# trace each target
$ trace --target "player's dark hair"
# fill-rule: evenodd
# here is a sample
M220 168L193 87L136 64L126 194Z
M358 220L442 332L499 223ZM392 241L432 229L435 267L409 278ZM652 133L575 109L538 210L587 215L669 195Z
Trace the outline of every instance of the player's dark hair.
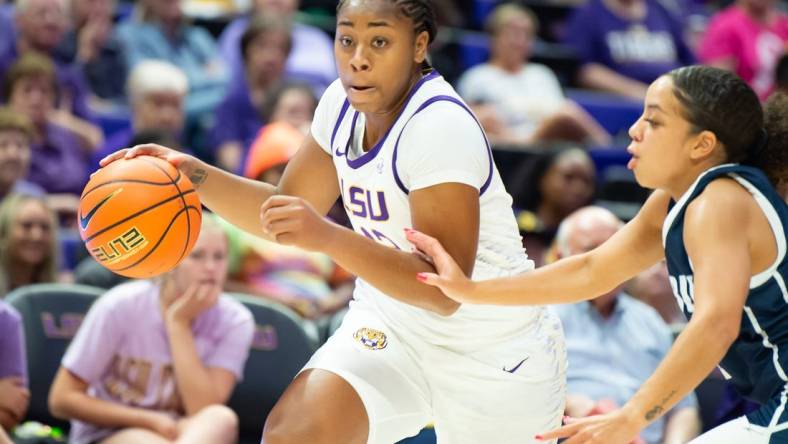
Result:
M747 164L759 167L772 177L775 172L784 168L784 143L770 137L768 129L764 129L764 113L756 93L740 78L729 71L706 66L696 65L671 70L667 75L673 80L675 95L683 107L683 115L694 127L697 132L707 130L713 132L724 147L727 161ZM776 122L774 130L780 131L781 122Z
M412 21L414 28L414 34L418 35L422 32L428 32L428 45L434 41L437 34L437 25L436 16L430 0L390 0L398 9L399 13L408 18ZM426 59L421 65L422 71L428 71L433 69ZM345 4L347 0L339 0L336 10L338 14Z

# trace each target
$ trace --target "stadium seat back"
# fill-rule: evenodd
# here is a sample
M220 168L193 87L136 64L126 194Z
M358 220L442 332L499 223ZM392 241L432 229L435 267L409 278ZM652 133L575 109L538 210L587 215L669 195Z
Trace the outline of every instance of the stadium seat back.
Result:
M87 286L67 284L39 284L22 287L13 291L6 297L6 301L19 311L23 319L31 397L27 419L41 422L49 425L67 427L67 423L56 419L50 415L47 404L47 400L49 389L68 345L76 333L93 302L103 293L102 289Z
M259 442L265 420L268 414L285 389L317 348L318 339L314 325L302 319L290 309L281 305L247 295L232 294L252 312L256 324L254 338L244 372L244 379L236 387L228 405L239 415L241 442Z

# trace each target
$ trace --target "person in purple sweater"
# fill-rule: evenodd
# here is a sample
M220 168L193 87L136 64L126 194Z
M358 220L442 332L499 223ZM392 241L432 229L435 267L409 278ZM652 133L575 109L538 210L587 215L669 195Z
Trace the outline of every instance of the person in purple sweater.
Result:
M24 418L29 404L30 393L27 387L27 369L22 320L18 312L12 307L0 299L0 432L4 429L10 430ZM0 435L0 443L3 443L1 433Z
M680 22L656 0L589 0L586 4L576 9L570 18L565 31L565 42L574 48L581 63L577 81L582 87L607 91L642 100L649 84L663 74L673 69L694 63L694 56L684 40Z
M93 305L63 359L49 395L50 410L55 416L73 421L69 441L74 444L98 443L107 444L138 443L156 444L169 442L219 444L235 442L238 426L237 415L224 405L242 376L252 339L254 324L251 313L241 304L221 292L226 278L228 240L215 219L204 213L201 233L192 251L175 269L158 279L125 283L110 290Z

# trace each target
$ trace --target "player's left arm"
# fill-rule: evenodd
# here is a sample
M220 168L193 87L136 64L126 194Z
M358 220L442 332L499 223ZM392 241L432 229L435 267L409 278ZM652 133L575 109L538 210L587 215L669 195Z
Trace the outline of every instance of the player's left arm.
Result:
M747 296L751 273L750 238L742 233L751 233L749 226L754 203L748 193L739 186L728 181L718 180L709 185L702 195L690 204L686 212L684 228L685 245L693 266L695 303L693 316L655 372L621 410L605 415L575 421L553 433L545 434L545 438L576 436L568 443L597 442L619 442L632 437L649 424L667 412L702 382L720 361L739 333L743 307Z

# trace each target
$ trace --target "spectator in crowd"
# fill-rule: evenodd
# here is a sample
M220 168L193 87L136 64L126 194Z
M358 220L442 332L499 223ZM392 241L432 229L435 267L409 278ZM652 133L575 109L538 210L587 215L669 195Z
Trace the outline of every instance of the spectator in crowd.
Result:
M228 79L225 65L218 55L218 50L214 40L207 30L186 23L179 0L141 0L137 5L136 17L118 26L118 36L124 47L128 67L132 69L141 62L148 59L165 60L179 67L188 77L189 91L185 104L187 118L206 128L211 126L202 119L209 120L213 111L224 95Z
M273 17L258 15L250 22L249 26L242 36L240 43L245 71L244 81L235 82L229 90L227 95L217 109L215 124L213 130L213 145L217 148L216 157L217 165L234 173L238 171L249 147L263 123L261 112L264 103L282 80L286 60L291 48L291 29L289 23Z
M189 92L189 83L185 74L176 66L164 60L145 60L135 66L128 78L126 89L132 113L131 128L120 131L108 138L102 149L93 155L92 165L98 168L98 160L111 153L120 149L132 146L131 141L135 134L151 130L162 131L178 142L175 146L183 146L182 139L186 117L183 103Z
M59 249L56 232L57 224L54 214L43 198L21 194L15 194L6 198L0 206L0 295L5 295L13 289L29 284L53 282L57 280Z
M287 306L305 318L314 319L333 313L346 306L352 297L353 286L353 277L332 261L330 257L323 254L305 251L299 248L281 245L249 234L228 223L225 228L231 241L231 268L227 288L234 291L248 294L271 300Z
M638 100L643 100L648 85L659 76L674 68L694 63L694 56L684 40L682 27L678 18L670 13L658 0L590 0L573 11L565 30L565 42L574 48L581 63L577 81L582 87L601 90L623 95Z
M595 192L595 166L586 152L578 148L552 150L535 154L535 158L529 159L521 165L510 188L513 195L515 209L518 223L529 258L535 261L537 265L543 264L549 247L562 220L576 210L591 203Z
M40 196L45 193L41 187L25 180L29 169L31 152L30 146L34 135L32 124L26 116L13 112L9 107L0 107L0 203L7 196L13 193L31 194Z
M16 2L15 19L17 33L12 43L8 43L6 53L0 53L0 76L4 76L19 57L32 51L50 57L54 56L55 50L67 29L66 0L24 0ZM56 64L57 90L56 107L50 118L57 121L60 126L67 128L77 135L81 143L91 149L97 147L102 141L103 135L98 127L92 123L92 115L86 101L88 88L80 70L71 64L54 60Z
M788 14L778 9L776 0L737 0L735 3L719 12L711 18L698 52L699 58L703 63L732 71L747 82L762 100L766 99L775 87L774 80L775 68L780 57L785 53L788 42Z
M269 123L260 130L252 144L245 162L244 175L247 177L275 184L281 175L287 162L298 149L309 129L317 103L316 97L312 94L310 87L304 84L285 84L273 91L263 107L263 114L271 117Z
M652 308L622 292L620 287L589 301L555 307L564 327L569 365L567 372L567 395L566 414L573 417L582 417L609 412L623 405L655 370L672 346L672 336L668 327ZM572 214L561 223L556 240L556 248L559 259L584 253L600 245L618 231L624 225L614 214L600 207L586 207ZM692 395L680 402L667 414L642 431L639 437L644 444L687 443L701 431L696 398Z
M24 331L21 317L14 309L0 298L0 432L4 429L11 430L22 421L25 416L29 403L30 393L27 387L27 368L24 339ZM3 438L0 433L0 444Z
M610 145L610 136L591 116L575 103L566 99L557 78L550 68L544 65L528 62L538 26L537 17L528 9L513 2L496 7L487 19L485 27L491 38L491 54L489 62L472 67L459 79L458 92L473 108L485 129L488 137L494 144L527 145L548 141L561 140L583 143L588 142L598 145Z
M31 146L31 161L28 179L45 189L47 193L64 195L59 204L50 201L58 212L74 211L77 207L76 196L80 195L88 177L88 150L78 142L74 133L52 121L56 94L55 69L50 59L35 53L25 53L9 70L6 77L7 100L10 108L16 113L26 116L32 122L34 133L33 142Z
M65 34L56 51L56 58L77 64L80 68L92 94L94 108L105 108L125 102L125 81L127 72L123 50L115 32L114 15L117 0L71 0L70 9L72 28ZM113 103L104 104L108 101Z
M315 94L319 97L328 85L337 78L333 49L333 40L323 31L315 27L299 23L292 23L292 49L289 53L285 69L288 80L306 82L313 86ZM240 42L241 38L253 16L263 14L284 22L292 22L299 5L297 0L254 0L251 15L238 18L225 28L219 40L221 54L232 70L234 79L242 78L245 73Z
M670 284L668 276L667 267L664 261L663 260L642 272L626 284L625 292L638 300L654 308L660 315L664 322L670 326L680 327L688 321L676 303L673 291Z
M243 305L221 292L226 278L228 240L214 218L205 213L199 238L190 254L173 270L156 281L135 281L115 287L93 305L63 359L50 391L49 406L55 416L73 421L69 439L74 443L100 442L108 444L131 443L195 443L228 444L236 441L238 430L238 419L232 411L223 405L229 398L237 381L241 379L254 332L254 322L251 314Z

